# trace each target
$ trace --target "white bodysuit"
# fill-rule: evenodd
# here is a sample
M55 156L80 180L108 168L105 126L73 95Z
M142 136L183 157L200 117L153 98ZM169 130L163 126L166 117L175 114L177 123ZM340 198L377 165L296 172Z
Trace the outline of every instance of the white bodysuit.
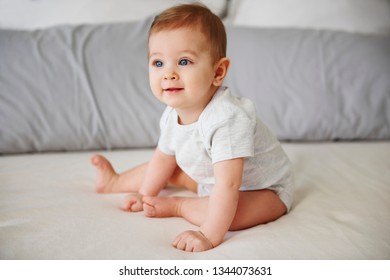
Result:
M254 105L249 99L233 96L228 88L220 87L212 99L201 114L197 122L187 125L179 125L176 110L168 106L165 110L160 121L161 133L158 146L163 153L170 155L175 155L178 166L188 175L198 183L198 195L202 196L209 195L215 183L215 178L213 172L213 164L222 161L237 158L244 158L244 167L241 191L268 189L274 190L289 209L292 201L293 174L291 164L277 139L265 125L257 118Z

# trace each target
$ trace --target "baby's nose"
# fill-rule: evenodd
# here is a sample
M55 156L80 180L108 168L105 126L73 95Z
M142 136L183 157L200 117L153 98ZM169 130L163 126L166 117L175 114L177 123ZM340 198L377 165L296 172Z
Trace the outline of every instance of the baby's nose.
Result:
M166 74L165 73L164 78L166 80L178 80L178 75L174 72L170 72Z

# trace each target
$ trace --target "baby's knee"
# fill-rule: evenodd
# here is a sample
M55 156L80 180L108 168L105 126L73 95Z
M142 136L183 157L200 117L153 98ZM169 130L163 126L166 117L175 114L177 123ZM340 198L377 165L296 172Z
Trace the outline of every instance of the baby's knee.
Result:
M241 208L237 208L237 210L234 217L229 229L231 231L233 231L242 230L250 227L254 225L248 225L248 218L242 210Z
M282 216L288 211L285 205L280 199L277 194L270 190L258 190L260 191L246 192L240 193L240 197L236 212L230 228L230 230L239 230L244 229L263 224L276 220Z

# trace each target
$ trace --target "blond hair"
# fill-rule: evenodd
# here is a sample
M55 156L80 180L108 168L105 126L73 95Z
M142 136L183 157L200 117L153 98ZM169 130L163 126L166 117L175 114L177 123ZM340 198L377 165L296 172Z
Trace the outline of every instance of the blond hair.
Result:
M165 30L171 30L184 27L190 27L199 28L202 33L203 33L210 44L211 57L216 61L226 56L226 44L227 46L226 32L223 24L219 17L210 11L207 7L200 4L183 4L167 9L157 16L155 18L151 26L149 33L149 37L154 33Z

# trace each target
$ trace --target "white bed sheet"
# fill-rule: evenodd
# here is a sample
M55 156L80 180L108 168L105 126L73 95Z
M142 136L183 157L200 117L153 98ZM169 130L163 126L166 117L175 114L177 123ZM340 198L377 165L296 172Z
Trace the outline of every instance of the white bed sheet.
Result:
M390 259L390 142L345 143L283 144L295 167L296 186L295 201L290 213L274 222L245 230L227 233L225 242L213 250L200 253L186 253L173 248L170 243L179 232L197 228L180 218L153 219L144 217L141 213L127 213L119 210L120 201L124 194L101 195L94 192L94 170L88 162L92 152L18 155L0 157L0 259ZM117 170L122 171L151 157L152 150L130 150L101 153L110 159ZM164 191L163 195L194 195L189 192L171 188Z

